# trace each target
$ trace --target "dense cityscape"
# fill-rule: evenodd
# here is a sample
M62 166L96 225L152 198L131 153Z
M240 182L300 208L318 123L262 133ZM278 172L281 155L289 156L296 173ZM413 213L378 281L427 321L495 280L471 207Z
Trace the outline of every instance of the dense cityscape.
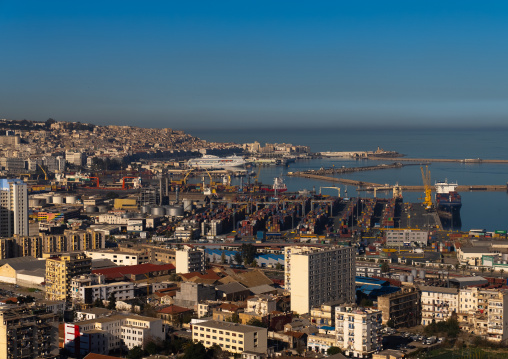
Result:
M306 145L279 143L234 143L208 142L178 130L117 126L106 126L50 120L43 122L0 120L0 317L0 357L5 358L206 358L266 359L271 357L392 358L450 355L472 348L502 350L508 338L508 286L508 232L480 229L454 230L454 223L460 220L460 195L452 183L431 184L428 169L421 165L422 187L409 189L399 185L387 187L334 178L344 172L375 171L399 166L396 152L386 150L316 153ZM290 175L337 181L331 188L336 194L326 195L316 188L290 192L281 176L263 184L258 175L264 166L280 166L324 156L341 156L351 158L389 158L387 164L349 168L317 168ZM380 192L372 198L348 197L340 183ZM404 202L403 194L407 189L423 192L420 202Z

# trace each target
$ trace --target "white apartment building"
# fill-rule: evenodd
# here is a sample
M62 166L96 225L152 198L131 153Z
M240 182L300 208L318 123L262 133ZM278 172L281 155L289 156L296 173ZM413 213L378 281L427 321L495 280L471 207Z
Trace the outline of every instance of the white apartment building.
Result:
M82 357L89 353L94 353L107 355L109 351L122 348L130 350L136 346L142 346L146 339L165 339L165 328L161 319L134 315L118 315L114 315L85 321L65 324L64 345L71 353Z
M422 320L422 325L426 325L431 324L434 320L435 322L446 321L453 313L457 313L459 308L459 290L455 288L449 288L425 286L420 286L421 294Z
M415 246L415 244L422 246L428 246L428 241L429 235L428 231L417 230L405 229L399 230L390 230L386 232L386 246Z
M127 225L129 218L125 218L120 215L112 214L101 214L96 217L97 223L105 224L126 225Z
M29 236L28 205L27 184L19 179L0 179L0 237L11 237L15 234L22 236Z
M366 357L376 351L381 349L381 334L382 312L378 310L367 309L354 305L349 306L343 306L337 307L335 313L336 317L335 322L337 346L344 349L346 355L352 355L356 357Z
M198 250L191 249L190 247L184 247L184 249L176 250L175 253L176 269L176 273L183 273L200 272L205 270L205 257L203 252Z
M149 257L148 253L142 254L136 252L106 251L85 251L86 255L94 260L101 259L108 259L115 263L115 264L124 266L135 265L141 264L149 262Z
M134 282L114 282L116 283L103 284L99 284L88 286L81 287L78 292L77 297L77 301L86 304L93 304L97 300L108 300L113 293L117 301L121 300L125 300L134 298Z
M74 165L78 166L82 166L83 164L83 154L80 152L74 152L66 151L65 153L65 157L66 161Z
M71 279L71 300L77 300L80 296L81 288L98 284L105 284L105 276L101 274L84 274L82 275L76 276Z
M228 322L214 321L213 320L192 325L192 340L196 343L201 342L207 349L214 345L218 345L224 350L234 354L246 351L252 352L263 353L267 353L267 329L264 328Z
M353 247L329 247L325 248L294 246L287 246L285 250L285 289L291 294L291 310L300 314L308 313L312 307L316 307L326 302L333 301L342 301L342 303L354 302L355 292L355 256Z
M468 332L482 337L488 340L500 342L508 339L508 306L508 291L501 289L487 289L475 287L460 289L459 295L460 299L457 318L461 329Z
M256 297L247 300L247 307L246 312L255 313L255 314L265 316L276 310L276 299L272 297L264 295L260 295Z

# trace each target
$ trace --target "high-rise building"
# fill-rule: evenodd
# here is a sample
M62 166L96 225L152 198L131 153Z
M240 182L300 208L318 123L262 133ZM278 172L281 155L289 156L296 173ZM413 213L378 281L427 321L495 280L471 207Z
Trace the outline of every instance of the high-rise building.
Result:
M71 279L76 276L91 273L91 259L82 253L62 253L61 255L51 257L46 260L46 299L51 300L70 300L71 296Z
M205 267L205 258L203 252L198 250L193 249L186 247L180 250L176 250L176 273L183 273L199 272L204 271Z
M339 301L343 303L354 302L355 288L355 259L353 247L341 247L337 246L324 248L312 247L288 246L285 250L285 289L291 293L291 310L300 314L308 313L311 308L330 301Z
M347 305L336 308L336 317L335 321L337 341L337 346L344 349L346 355L358 357L366 357L373 352L381 349L381 334L380 332L382 319L382 315L381 311L359 307L355 305Z
M19 179L0 179L0 237L10 237L16 234L23 236L29 236L28 211L28 202L27 187L26 183Z
M26 306L13 308L8 306L0 310L0 357L8 359L27 358L55 358L58 354L58 331L59 315L52 313L47 313L46 309L39 306L32 307Z

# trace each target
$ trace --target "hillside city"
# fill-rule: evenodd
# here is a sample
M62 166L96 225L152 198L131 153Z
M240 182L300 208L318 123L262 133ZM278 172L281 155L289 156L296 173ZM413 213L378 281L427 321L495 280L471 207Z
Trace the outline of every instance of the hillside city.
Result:
M41 122L5 120L0 120L0 317L0 358L68 358L105 359L109 358L262 359L281 357L386 359L430 356L433 352L447 357L468 347L502 351L508 341L508 243L506 231L489 232L485 230L445 231L437 215L430 211L431 203L404 203L398 192L385 198L354 198L326 195L314 191L289 192L281 183L262 184L258 173L263 166L282 166L295 161L318 157L305 145L278 143L231 143L208 142L178 130L96 125L49 120ZM208 160L244 161L242 168L192 166L191 159L206 160L202 155L219 156ZM241 184L233 184L232 178L238 178Z

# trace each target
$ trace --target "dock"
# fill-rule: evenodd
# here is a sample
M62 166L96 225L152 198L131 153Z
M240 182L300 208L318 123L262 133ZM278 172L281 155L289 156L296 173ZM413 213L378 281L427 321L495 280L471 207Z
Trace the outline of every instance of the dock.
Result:
M368 182L354 180L307 173L301 172L292 172L287 175L318 180L349 185L357 187L357 191L373 191L374 189L381 188L384 190L391 190L394 186L383 184ZM508 189L508 184L502 185L459 185L456 189L457 192L481 191L496 192L506 192ZM407 186L399 185L399 187L402 191L409 192L421 192L425 189L423 185L419 186ZM434 186L431 186L432 190L435 191Z

